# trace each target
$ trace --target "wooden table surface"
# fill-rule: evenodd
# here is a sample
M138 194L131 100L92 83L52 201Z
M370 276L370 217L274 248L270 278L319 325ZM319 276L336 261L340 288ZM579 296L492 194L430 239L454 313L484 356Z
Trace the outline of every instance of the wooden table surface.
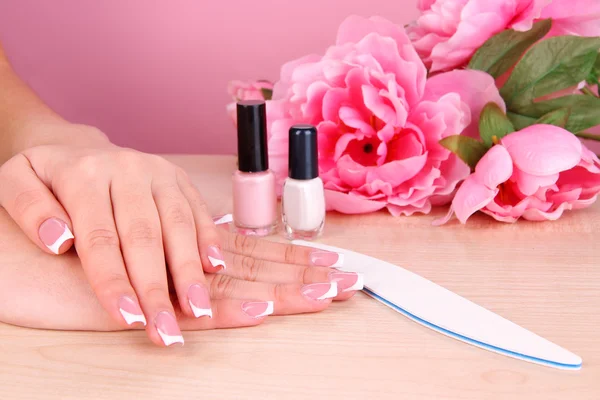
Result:
M335 399L593 399L600 398L600 204L585 210L568 213L559 222L503 224L478 215L465 226L455 223L442 227L431 227L432 220L446 211L437 209L432 215L394 218L385 212L360 216L328 215L322 242L368 254L402 266L449 289L582 356L583 368L579 371L561 371L512 359L450 339L415 323L359 292L351 301L335 303L323 313L271 318L259 327L186 333L186 345L181 348L159 348L149 344L144 332L105 333L40 331L0 324L0 399ZM232 156L168 156L188 170L216 214L231 212L230 175L236 163Z

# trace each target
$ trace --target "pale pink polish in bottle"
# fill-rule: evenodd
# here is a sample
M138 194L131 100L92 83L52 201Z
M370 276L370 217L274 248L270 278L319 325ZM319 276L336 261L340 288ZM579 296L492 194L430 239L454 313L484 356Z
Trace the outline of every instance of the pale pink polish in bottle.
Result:
M267 236L273 232L277 224L277 199L275 187L275 175L269 170L266 125L266 109L264 101L245 101L237 104L238 150L238 170L233 173L233 221L236 232L246 235Z
M323 181L319 178L317 129L311 125L293 125L289 131L289 171L283 187L282 206L282 216L285 232L288 239L296 239L313 240L322 234L324 228L326 212L326 206Z

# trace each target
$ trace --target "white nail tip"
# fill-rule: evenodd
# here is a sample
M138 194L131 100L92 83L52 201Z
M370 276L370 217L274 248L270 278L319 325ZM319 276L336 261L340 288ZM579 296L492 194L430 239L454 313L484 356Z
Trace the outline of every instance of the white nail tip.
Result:
M182 336L180 335L175 336L169 335L163 332L159 329L157 329L157 331L160 335L161 339L166 346L169 346L177 343L184 344L184 340Z
M189 303L195 317L199 318L203 316L207 316L210 318L213 318L212 309L205 309L196 307L190 300Z
M364 275L359 273L357 273L358 277L357 276L357 280L354 285L348 288L347 288L342 292L354 291L358 291L363 289L364 287Z
M217 225L221 224L225 224L233 222L232 214L228 214L224 215L215 221L214 219L214 223Z
M209 256L208 257L208 258L212 266L216 268L217 267L222 266L224 270L226 267L224 260L223 260Z
M69 229L65 224L65 229L60 237L51 245L47 245L48 249L53 252L53 253L58 255L59 253L60 248L67 240L74 239L74 237L72 233Z
M320 297L319 296L318 300L323 300L331 298L336 297L338 293L338 287L337 282L331 282L330 285L330 287L328 291Z
M343 266L344 262L344 254L340 253L338 253L338 259L334 265L331 266L334 268L338 268Z
M146 325L146 320L144 316L144 315L133 314L126 311L121 308L118 309L128 325L131 325L137 322L141 322L145 327Z
M267 301L267 307L265 311L259 315L256 316L256 318L258 318L266 316L273 314L274 310L274 302L272 301Z

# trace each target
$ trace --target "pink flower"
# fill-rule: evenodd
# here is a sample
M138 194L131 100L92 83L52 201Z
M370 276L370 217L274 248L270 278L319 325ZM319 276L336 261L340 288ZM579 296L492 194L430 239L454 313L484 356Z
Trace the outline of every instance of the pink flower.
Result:
M345 213L364 213L386 208L394 215L410 215L416 212L428 213L433 205L447 203L459 182L469 174L469 168L438 143L441 138L463 132L476 135L478 116L486 102L493 101L505 108L492 77L479 71L454 71L426 79L426 69L403 29L382 18L367 19L353 15L340 26L336 43L323 56L311 55L282 66L280 81L275 84L273 100L267 103L269 123L269 150L270 166L277 175L280 185L287 174L288 150L288 130L294 123L308 123L317 126L319 137L319 163L320 175L325 184L328 208Z
M525 31L530 29L535 19L539 17L544 6L552 0L421 0L418 5L423 14L408 28L409 35L415 47L427 66L433 72L445 71L465 65L480 46L491 37L504 30L510 28L521 31Z
M596 0L553 0L551 4L544 8L541 14L541 19L550 18L554 21L549 36L568 35L584 36L593 37L600 36L600 1Z
M534 221L557 220L565 210L584 208L595 202L600 191L600 160L590 151L571 133L561 128L549 125L532 125L522 130L505 136L498 145L493 146L478 163L473 174L464 181L456 193L448 215L435 223L442 224L446 222L455 214L461 223L465 223L470 216L479 210L499 221L514 222L521 218Z
M265 80L261 80L257 81L246 82L240 81L233 81L228 84L228 92L234 101L228 104L226 108L229 115L235 124L237 119L236 110L236 102L243 100L265 100L263 92L264 90L273 91L273 83Z

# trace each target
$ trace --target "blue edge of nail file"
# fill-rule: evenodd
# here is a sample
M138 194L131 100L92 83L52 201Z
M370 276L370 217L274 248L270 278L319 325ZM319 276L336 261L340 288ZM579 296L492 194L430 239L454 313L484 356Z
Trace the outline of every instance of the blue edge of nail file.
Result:
M312 242L294 240L294 244L336 252L344 255L344 263L340 270L362 273L364 277L364 293L393 309L414 321L438 332L469 344L510 357L563 370L579 370L582 365L582 359L569 351L466 299L420 276L400 267L366 255L335 247Z

